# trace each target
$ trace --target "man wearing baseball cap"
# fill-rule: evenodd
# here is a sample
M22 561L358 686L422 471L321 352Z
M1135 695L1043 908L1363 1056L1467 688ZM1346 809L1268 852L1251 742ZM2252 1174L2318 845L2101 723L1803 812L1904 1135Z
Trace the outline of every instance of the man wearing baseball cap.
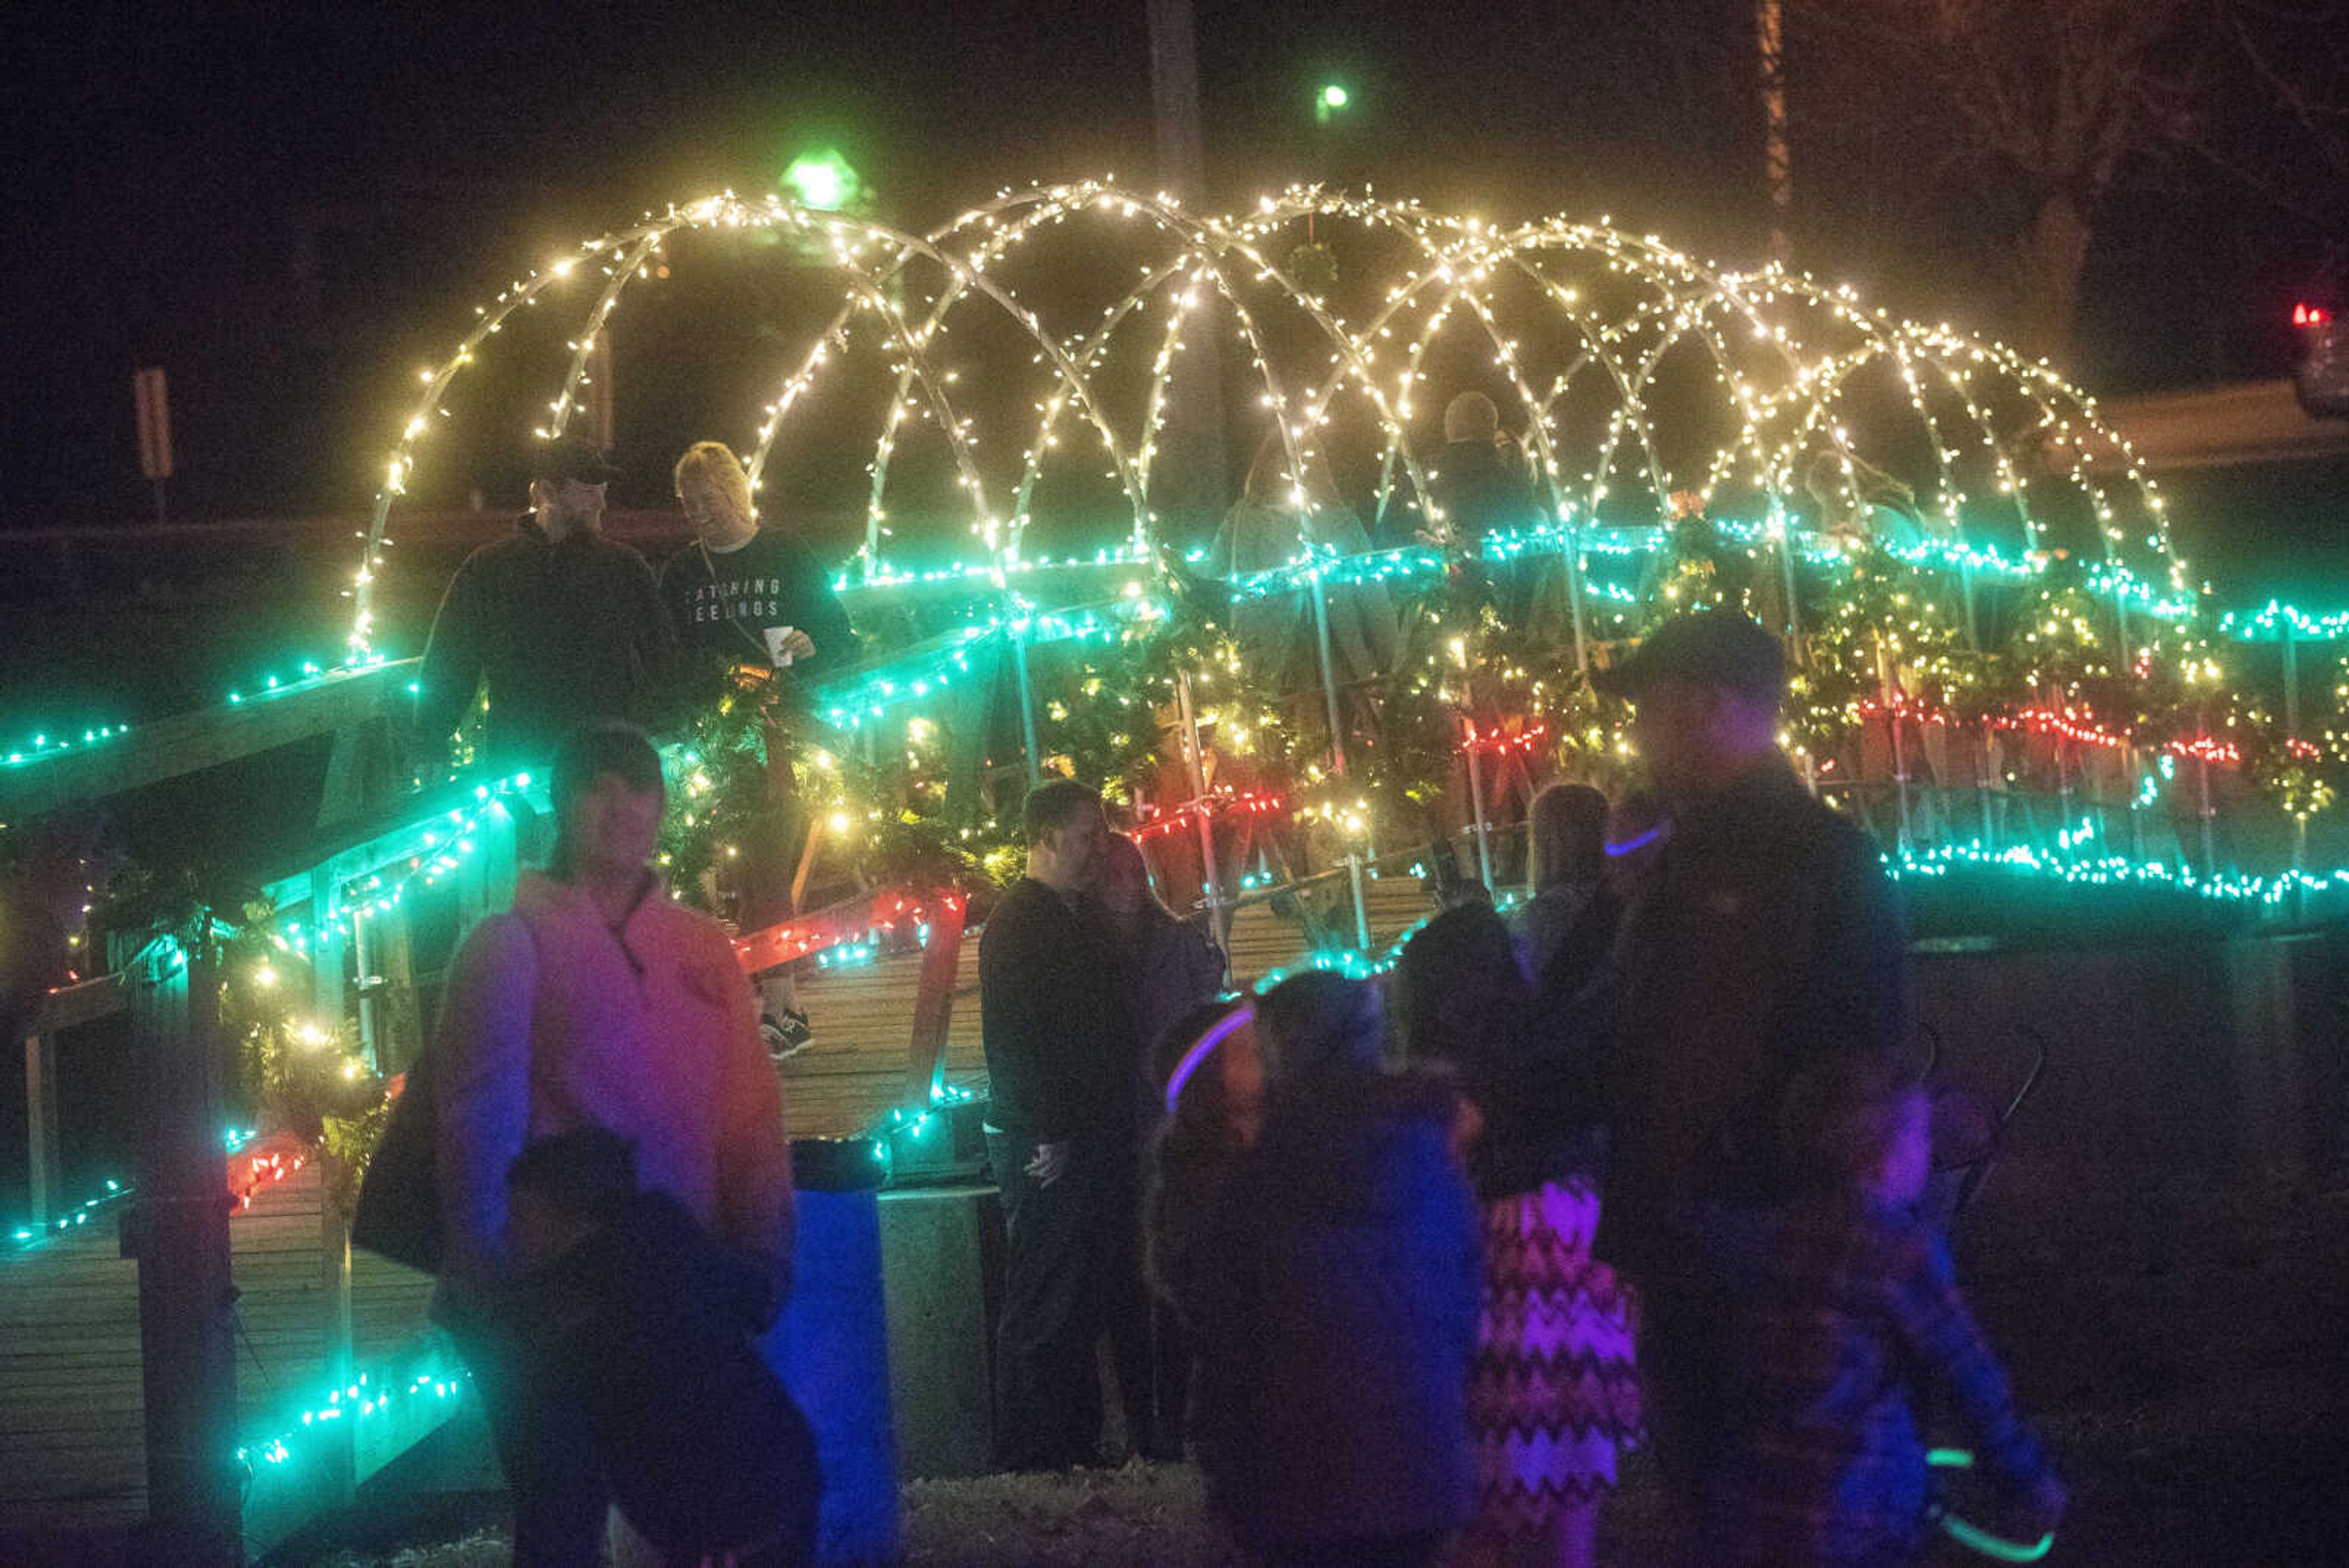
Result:
M1647 1422L1670 1482L1683 1500L1693 1492L1720 1426L1719 1386L1725 1302L1710 1249L1752 1226L1790 1190L1779 1135L1789 1086L1806 1072L1848 1054L1907 1055L1915 1010L1904 918L1877 848L1859 824L1813 798L1779 749L1778 732L1787 671L1777 641L1744 614L1712 609L1668 620L1597 682L1633 702L1632 743L1667 811L1667 836L1651 891L1625 916L1617 1035L1602 1044L1599 1112L1612 1128L1611 1161L1594 1250L1642 1292L1640 1355Z
M594 719L651 720L675 664L674 642L649 566L636 550L601 535L606 483L620 472L585 431L533 441L530 455L532 512L519 519L512 534L476 549L453 576L435 618L419 683L417 722L427 767L434 766L487 683L489 712L479 754L498 769L544 763L560 736Z

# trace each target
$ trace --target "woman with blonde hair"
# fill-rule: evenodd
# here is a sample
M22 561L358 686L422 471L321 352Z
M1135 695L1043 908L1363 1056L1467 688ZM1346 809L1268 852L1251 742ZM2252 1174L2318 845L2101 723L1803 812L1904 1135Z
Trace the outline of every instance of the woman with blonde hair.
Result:
M761 929L793 917L792 888L806 829L792 775L790 739L781 714L789 705L804 704L808 684L854 661L856 639L823 565L799 536L781 528L764 526L754 509L750 482L736 454L722 442L704 440L688 448L672 471L676 494L697 539L665 563L659 579L662 600L679 641L712 672L745 666L765 672L778 699L768 736L771 810L745 829L734 874L740 899L736 920L745 932ZM761 1030L771 1052L780 1059L806 1047L812 1035L787 966L760 975Z

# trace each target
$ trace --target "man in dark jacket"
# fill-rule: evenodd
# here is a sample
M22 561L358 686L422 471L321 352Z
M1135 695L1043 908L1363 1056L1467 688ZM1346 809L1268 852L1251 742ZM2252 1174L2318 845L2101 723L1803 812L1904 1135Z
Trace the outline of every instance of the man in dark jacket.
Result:
M1103 1408L1094 1355L1101 1331L1106 1229L1102 1210L1123 1153L1114 1145L1130 1127L1129 1086L1117 1073L1112 1023L1117 970L1104 928L1077 908L1106 853L1108 826L1096 792L1060 778L1032 790L1026 804L1027 873L1004 897L983 926L979 961L982 1033L990 1086L986 1138L1009 1232L996 1371L999 1459L1009 1469L1055 1469L1095 1459Z
M653 717L674 659L674 644L649 566L636 551L600 535L606 482L618 472L585 431L533 444L530 493L533 508L510 535L476 549L453 576L434 620L419 680L416 714L425 765L435 765L487 682L490 711L479 754L496 767L543 763L564 733L598 718L644 722Z
M1445 442L1429 483L1433 501L1442 511L1454 546L1475 558L1487 533L1525 529L1536 521L1536 505L1528 476L1522 466L1504 455L1496 406L1483 393L1471 390L1457 395L1444 410Z
M1601 1115L1612 1129L1612 1158L1594 1251L1634 1281L1643 1296L1640 1355L1649 1426L1670 1480L1684 1493L1695 1484L1718 1427L1720 1289L1703 1259L1707 1235L1754 1221L1792 1189L1780 1133L1789 1087L1805 1073L1849 1054L1900 1056L1912 1041L1914 1002L1903 916L1877 850L1859 826L1811 797L1777 748L1785 669L1776 642L1748 617L1720 609L1669 620L1602 680L1636 702L1632 739L1668 810L1668 837L1653 884L1625 919L1614 1040L1601 1069Z

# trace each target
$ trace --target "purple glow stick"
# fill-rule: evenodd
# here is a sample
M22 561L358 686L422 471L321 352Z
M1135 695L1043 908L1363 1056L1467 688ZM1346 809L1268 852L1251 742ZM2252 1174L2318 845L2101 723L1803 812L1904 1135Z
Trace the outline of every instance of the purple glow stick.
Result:
M1173 1114L1183 1087L1213 1051L1229 1035L1253 1021L1256 1013L1252 1006L1242 1006L1216 1022L1183 1056L1171 1074L1165 1094L1167 1113Z

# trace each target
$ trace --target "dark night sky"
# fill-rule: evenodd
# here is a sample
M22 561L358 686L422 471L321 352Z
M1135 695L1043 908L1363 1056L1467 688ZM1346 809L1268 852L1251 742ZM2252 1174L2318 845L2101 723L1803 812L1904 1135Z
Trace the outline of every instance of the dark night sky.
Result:
M654 205L719 186L764 189L793 145L834 140L881 193L876 216L920 229L999 186L1117 170L1130 183L1155 182L1143 0L729 5L516 4L490 6L58 5L12 19L7 338L12 376L0 444L0 527L113 520L142 511L128 379L135 364L162 363L171 375L182 462L180 509L199 516L361 505L382 443L375 389L523 265ZM1219 206L1322 169L1305 102L1315 83L1333 76L1354 87L1359 114L1334 172L1500 215L1610 211L1735 265L1759 254L1761 200L1743 44L1751 10L1730 0L1661 0L1647 8L1577 0L1494 0L1477 6L1198 2L1212 198ZM2092 383L2123 387L2282 372L2278 309L2323 273L2322 233L2277 220L2238 195L2124 202L2091 264L2082 354ZM1909 310L1996 326L1968 296L1974 271L1930 253L1931 237L1867 231L1868 179L1816 171L1805 260ZM1703 47L1667 52L1656 30L1668 14Z

